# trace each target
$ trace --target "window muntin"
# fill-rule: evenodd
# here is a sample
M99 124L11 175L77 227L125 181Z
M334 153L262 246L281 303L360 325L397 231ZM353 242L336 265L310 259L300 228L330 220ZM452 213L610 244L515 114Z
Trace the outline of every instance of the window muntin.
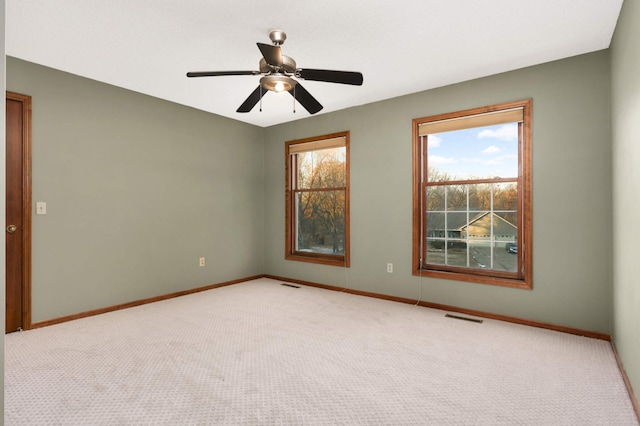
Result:
M334 134L287 142L286 149L287 184L286 191L286 249L285 258L295 260L343 266L349 266L349 132Z
M531 288L531 228L530 131L531 100L475 109L414 120L414 274L526 288Z

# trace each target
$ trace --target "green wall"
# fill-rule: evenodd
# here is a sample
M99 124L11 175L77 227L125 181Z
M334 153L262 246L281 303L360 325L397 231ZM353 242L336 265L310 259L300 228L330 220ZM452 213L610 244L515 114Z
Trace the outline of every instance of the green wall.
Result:
M372 292L444 304L606 333L610 332L611 306L611 221L610 67L608 50L594 53L375 103L272 127L266 129L265 247L266 273ZM533 291L416 277L411 274L412 168L411 150L413 118L528 98L533 98ZM351 131L351 265L349 269L284 260L284 141L343 131ZM394 274L386 273L386 262L394 263Z
M614 208L613 229L613 328L612 332L616 346L637 396L640 390L640 281L638 273L638 262L637 221L640 214L640 61L638 46L640 38L640 2L626 0L624 4L611 47L612 87L613 98L612 107L613 149L613 204Z
M263 273L263 154L262 129L256 127L9 57L7 61L7 90L33 96L32 162L33 200L47 202L47 215L33 215L32 262L32 314L34 322ZM206 267L198 267L199 257L206 257Z

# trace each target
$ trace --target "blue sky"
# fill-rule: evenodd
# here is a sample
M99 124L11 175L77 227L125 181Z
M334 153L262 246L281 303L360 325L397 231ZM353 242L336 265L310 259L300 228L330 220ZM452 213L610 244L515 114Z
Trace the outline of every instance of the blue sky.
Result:
M516 122L507 124L497 125L433 134L428 136L428 166L437 168L440 172L444 172L458 179L465 179L483 177L500 177L505 178L518 176L518 126Z

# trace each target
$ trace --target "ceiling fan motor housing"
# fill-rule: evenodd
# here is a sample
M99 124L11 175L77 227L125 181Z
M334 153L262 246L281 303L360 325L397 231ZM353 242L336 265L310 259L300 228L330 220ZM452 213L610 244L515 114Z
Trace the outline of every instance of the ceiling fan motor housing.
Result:
M276 70L276 72L284 72L289 74L293 74L297 71L296 63L290 56L282 55L282 65L281 70ZM272 66L268 65L265 59L261 58L259 62L259 68L261 73L268 73L274 70Z

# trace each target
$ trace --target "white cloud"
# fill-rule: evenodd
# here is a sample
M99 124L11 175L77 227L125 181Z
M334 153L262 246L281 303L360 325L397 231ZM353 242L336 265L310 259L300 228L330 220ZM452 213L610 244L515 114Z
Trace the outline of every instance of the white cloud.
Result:
M496 154L502 151L501 150L499 147L498 147L494 145L489 146L489 147L482 151L483 154Z
M517 123L513 123L504 125L495 130L486 129L482 131L478 134L478 139L491 138L507 141L518 140L518 127Z
M450 157L445 157L433 155L429 155L428 158L428 164L433 166L435 165L448 164L452 164L457 162L458 161L454 158Z
M428 139L428 148L435 148L440 146L442 141L443 140L439 137L435 135L429 135L427 141Z

